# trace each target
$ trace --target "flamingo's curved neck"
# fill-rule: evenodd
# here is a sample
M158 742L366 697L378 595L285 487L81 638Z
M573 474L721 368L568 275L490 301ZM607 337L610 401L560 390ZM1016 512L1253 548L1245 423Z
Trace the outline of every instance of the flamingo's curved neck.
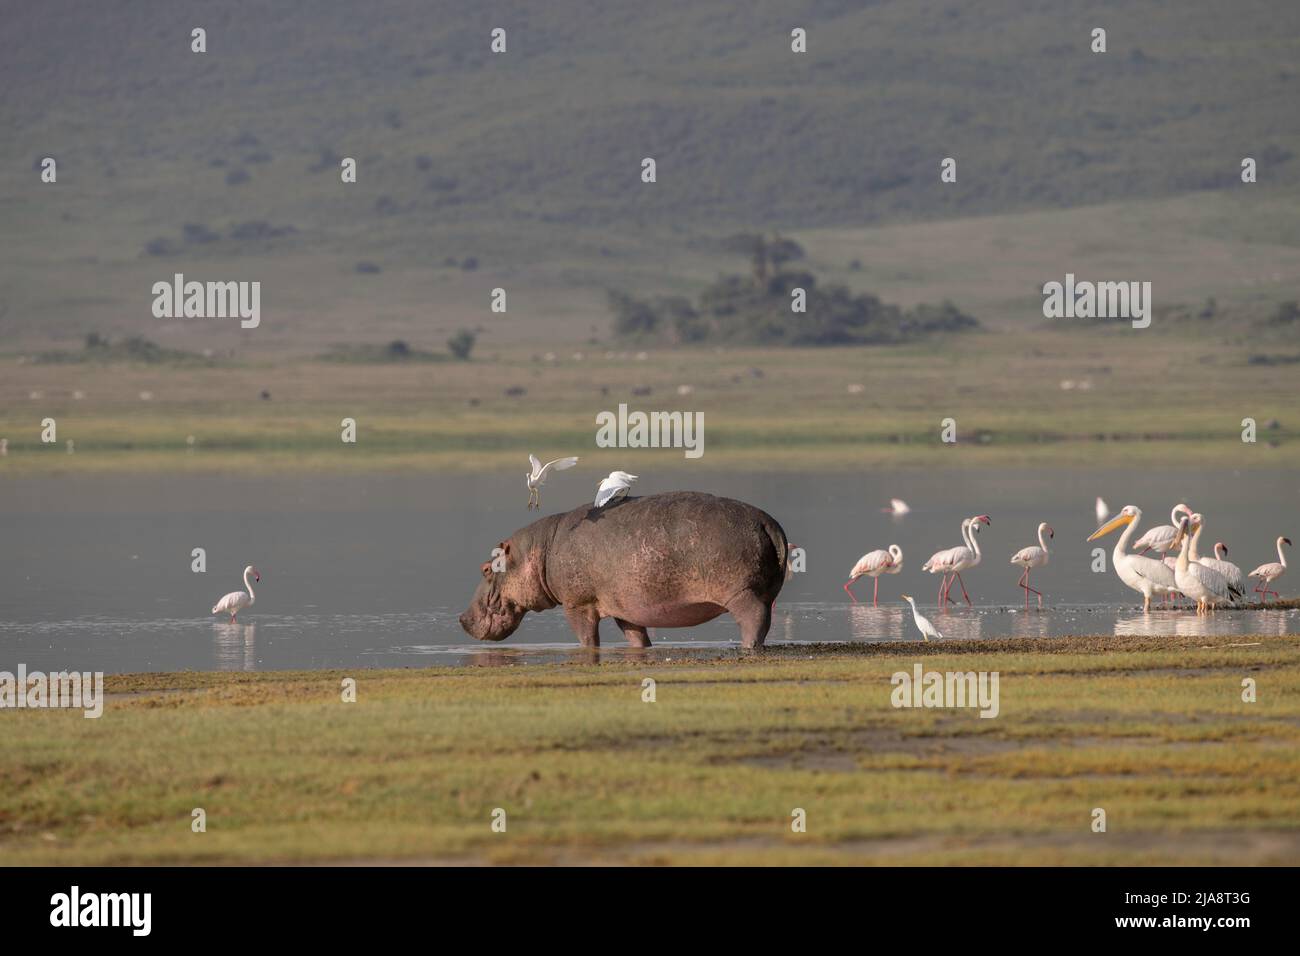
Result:
M1171 524L1176 530L1179 526L1179 521L1180 507L1176 506L1171 510L1170 521Z
M969 519L964 519L961 526L961 533L964 544L969 548L971 547L970 525L971 523Z
M1044 529L1040 526L1038 533L1038 538L1040 546L1045 553L1050 553L1044 537Z
M249 604L252 605L255 601L255 594L251 583L249 579L249 573L247 570L244 574L243 578L245 586L249 594Z
M978 543L978 535L974 525L977 523L972 521L969 527L969 534L968 541L977 561L982 557Z
M1277 552L1279 559L1279 561L1283 568L1287 568L1287 562L1284 554L1282 545L1283 543L1282 539L1277 540Z

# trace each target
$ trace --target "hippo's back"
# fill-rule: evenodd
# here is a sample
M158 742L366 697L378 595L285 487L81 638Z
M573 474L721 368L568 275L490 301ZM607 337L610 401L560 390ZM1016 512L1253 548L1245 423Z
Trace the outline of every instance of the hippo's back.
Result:
M601 508L585 506L560 516L547 553L546 579L562 603L605 600L615 594L614 604L692 602L723 603L745 588L773 601L785 579L789 547L783 529L769 514L743 502L699 492L671 492L642 497L626 498Z

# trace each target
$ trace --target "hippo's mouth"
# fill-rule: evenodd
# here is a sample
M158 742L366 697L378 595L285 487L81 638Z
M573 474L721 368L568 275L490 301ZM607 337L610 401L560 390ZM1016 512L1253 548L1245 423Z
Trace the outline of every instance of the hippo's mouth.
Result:
M477 640L498 642L506 639L513 634L521 622L524 615L524 609L507 606L474 616L468 611L459 618L462 628L472 637Z

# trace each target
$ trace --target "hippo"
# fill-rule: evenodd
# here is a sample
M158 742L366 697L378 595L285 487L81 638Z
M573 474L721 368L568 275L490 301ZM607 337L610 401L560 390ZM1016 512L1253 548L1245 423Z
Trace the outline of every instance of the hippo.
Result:
M459 620L466 633L479 640L501 641L512 635L527 612L562 607L582 646L598 647L600 618L612 617L632 647L650 647L647 628L691 627L711 620L727 611L739 623L743 648L761 648L770 627L773 604L787 577L790 547L782 527L766 513L743 502L702 493L681 491L621 499L600 509L589 505L539 519L499 543L494 559L481 565L481 579L470 605Z

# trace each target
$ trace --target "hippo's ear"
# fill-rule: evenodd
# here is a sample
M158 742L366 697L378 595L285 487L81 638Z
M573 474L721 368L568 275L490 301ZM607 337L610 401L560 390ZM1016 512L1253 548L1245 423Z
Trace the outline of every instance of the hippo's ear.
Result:
M511 553L511 544L508 540L501 543L500 546L503 552L508 557Z

